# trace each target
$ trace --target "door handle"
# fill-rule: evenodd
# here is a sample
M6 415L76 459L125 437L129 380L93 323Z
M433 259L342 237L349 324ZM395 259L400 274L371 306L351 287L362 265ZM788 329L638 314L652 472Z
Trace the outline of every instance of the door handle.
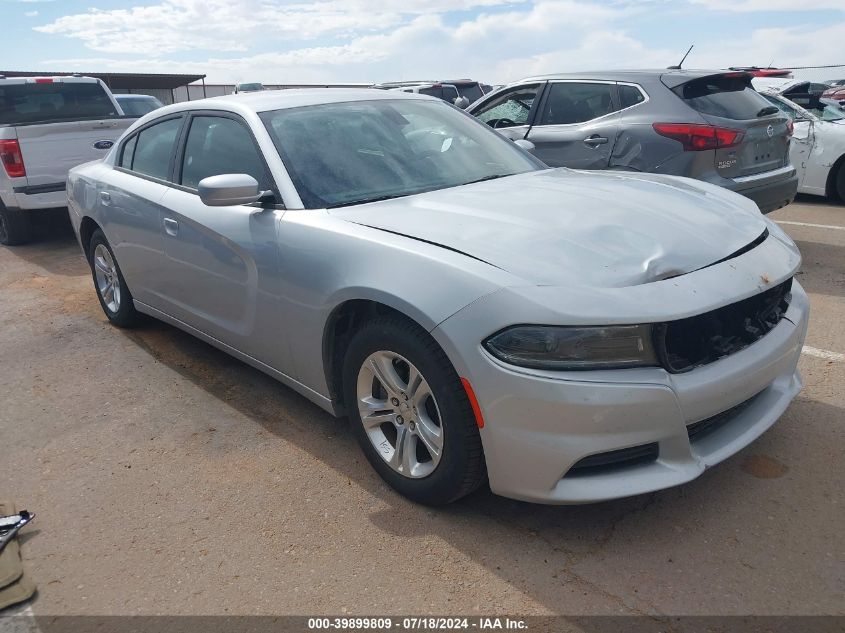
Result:
M101 201L104 206L109 206L111 201L111 197L109 193L105 191L102 191L98 193Z
M165 230L168 235L175 236L178 234L179 226L178 222L176 220L169 218L164 218L163 222Z
M602 137L596 134L594 134L587 138L583 141L585 145L594 147L600 145L609 143L607 137Z

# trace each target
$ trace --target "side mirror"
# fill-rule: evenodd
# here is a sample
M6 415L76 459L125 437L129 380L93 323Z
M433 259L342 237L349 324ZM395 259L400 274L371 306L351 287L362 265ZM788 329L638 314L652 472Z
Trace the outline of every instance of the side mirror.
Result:
M224 174L205 178L198 183L199 197L206 206L226 206L246 204L258 201L269 193L259 191L259 185L255 178L246 174Z
M535 149L535 144L530 141L523 139L517 139L513 141L516 145L525 150L530 152Z

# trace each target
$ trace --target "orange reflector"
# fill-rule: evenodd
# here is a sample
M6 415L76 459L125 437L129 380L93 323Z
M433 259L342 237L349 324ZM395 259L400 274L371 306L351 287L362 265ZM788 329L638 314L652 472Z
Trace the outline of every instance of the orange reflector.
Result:
M468 379L462 377L461 381L471 405L477 425L479 429L484 428L484 420L478 401L471 385Z

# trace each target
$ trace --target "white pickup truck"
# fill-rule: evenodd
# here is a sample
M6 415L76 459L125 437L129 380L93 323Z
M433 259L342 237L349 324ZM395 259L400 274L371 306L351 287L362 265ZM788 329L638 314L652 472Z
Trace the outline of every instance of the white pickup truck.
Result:
M31 238L31 211L66 207L66 182L69 169L82 163L103 158L122 133L138 117L126 117L103 82L96 78L75 76L6 78L0 75L0 227L0 244L11 245L24 243Z

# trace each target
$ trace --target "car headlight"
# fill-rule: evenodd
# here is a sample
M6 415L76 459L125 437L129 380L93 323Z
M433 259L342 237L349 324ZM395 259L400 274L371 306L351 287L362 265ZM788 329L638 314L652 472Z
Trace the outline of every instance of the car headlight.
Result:
M632 325L595 327L567 326L532 326L525 325L510 327L495 334L484 341L483 345L495 357L507 363L525 367L554 370L574 370L624 368L659 365L652 341L652 327L648 325Z

